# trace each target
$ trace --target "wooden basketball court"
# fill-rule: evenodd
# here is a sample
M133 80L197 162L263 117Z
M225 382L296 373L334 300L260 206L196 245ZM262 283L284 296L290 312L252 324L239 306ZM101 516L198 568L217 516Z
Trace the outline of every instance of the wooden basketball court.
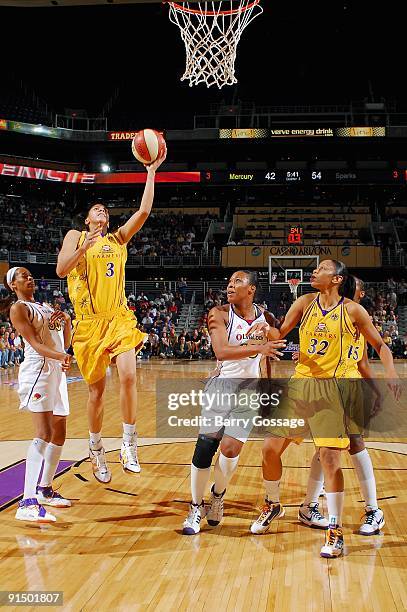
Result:
M63 591L65 610L294 610L330 610L386 611L407 609L407 443L367 441L376 473L380 507L385 511L386 525L381 536L365 537L356 534L363 508L356 478L347 455L343 454L346 488L344 519L345 556L335 560L320 559L319 553L324 537L324 532L307 528L297 522L297 509L304 495L310 461L314 451L313 444L291 445L285 455L281 497L287 516L274 524L269 533L257 537L249 532L250 523L257 517L263 498L261 471L261 441L249 441L243 450L239 467L227 492L225 518L218 528L209 528L205 521L201 534L190 537L181 535L182 524L188 510L190 463L195 441L155 439L155 382L158 377L204 376L214 365L210 362L165 362L157 360L138 364L139 407L138 428L142 471L140 475L123 474L118 458L121 439L118 375L114 366L109 372L105 409L104 439L114 478L109 485L98 484L92 475L87 455L86 387L75 366L71 369L69 389L71 415L68 424L68 438L63 454L63 473L55 480L64 495L74 500L72 509L53 509L59 520L54 524L41 526L15 521L16 498L10 499L14 492L23 491L23 462L28 444L32 437L30 415L19 413L16 389L17 372L10 370L0 372L0 504L2 531L0 538L0 590L29 591ZM275 366L279 376L290 375L292 364L281 363ZM397 362L400 376L407 378L407 363Z

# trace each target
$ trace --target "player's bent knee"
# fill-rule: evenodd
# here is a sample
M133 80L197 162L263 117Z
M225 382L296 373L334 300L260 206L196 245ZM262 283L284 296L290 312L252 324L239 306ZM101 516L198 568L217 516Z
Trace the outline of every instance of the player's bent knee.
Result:
M243 444L242 442L236 439L229 437L225 438L224 436L221 443L221 452L225 457L230 458L234 458L239 455L242 448Z
M324 468L324 471L333 472L340 468L341 457L341 453L339 449L327 448L324 447L320 449L320 461Z
M132 372L127 374L120 376L120 385L125 386L131 386L136 384L136 377L135 373Z
M355 436L350 436L350 442L349 453L352 455L361 452L365 449L365 445L363 437L359 435Z
M196 468L201 469L206 469L210 467L214 456L218 449L220 443L219 439L211 437L201 434L198 438L195 448L194 454L192 459L192 463Z

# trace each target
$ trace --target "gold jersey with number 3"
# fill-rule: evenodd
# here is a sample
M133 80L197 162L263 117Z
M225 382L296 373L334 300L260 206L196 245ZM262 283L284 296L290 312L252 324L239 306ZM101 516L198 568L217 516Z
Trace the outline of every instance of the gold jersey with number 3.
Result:
M323 310L320 304L320 294L318 294L305 311L301 321L299 333L300 343L299 361L296 367L294 377L299 378L303 377L326 378L359 378L358 362L362 359L365 345L363 336L358 333L350 318L343 298L341 298L336 306L328 311Z
M132 311L128 308L124 290L125 282L125 265L127 257L127 246L120 244L117 234L108 234L98 239L68 276L68 290L75 312L72 342L74 353L81 373L88 384L93 384L104 377L108 366L112 359L123 353L140 350L148 336L137 328L137 320ZM85 239L86 232L82 232L78 242L79 247Z
M69 274L67 279L69 294L77 317L81 315L87 315L110 312L127 305L124 288L124 274L127 257L127 246L120 244L117 234L108 233L104 236L100 237L94 245L87 250L84 256L77 265ZM86 237L87 232L83 231L78 241L78 247L82 245Z

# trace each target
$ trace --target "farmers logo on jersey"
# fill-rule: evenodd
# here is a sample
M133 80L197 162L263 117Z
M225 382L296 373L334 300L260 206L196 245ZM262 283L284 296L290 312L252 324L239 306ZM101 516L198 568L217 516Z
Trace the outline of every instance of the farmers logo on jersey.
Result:
M335 313L331 315L330 320L331 318L334 322L335 321L339 319L339 314L337 313Z
M113 252L113 249L108 245L103 245L101 250L107 252Z
M328 332L328 329L325 323L320 323L316 326L315 331L315 333L320 332Z

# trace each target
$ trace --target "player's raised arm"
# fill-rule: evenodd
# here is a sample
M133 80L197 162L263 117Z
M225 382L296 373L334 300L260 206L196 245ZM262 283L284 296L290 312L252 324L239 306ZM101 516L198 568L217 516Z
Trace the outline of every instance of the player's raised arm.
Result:
M315 294L304 294L293 303L288 311L282 324L280 328L280 338L284 338L300 321L307 306L312 302L315 297Z
M277 349L285 347L285 341L278 340L274 341L270 341L262 345L256 345L230 346L228 339L223 312L219 307L211 308L208 317L208 327L211 338L213 349L216 357L219 361L232 360L237 360L254 356L260 353L271 357L278 360L278 356L283 356Z
M75 268L86 252L98 239L102 232L102 228L101 225L96 228L88 232L84 241L81 246L78 247L78 241L82 232L73 229L68 231L65 237L60 251L58 255L56 271L57 275L61 278L65 277Z
M131 239L142 227L151 213L154 197L155 174L157 169L164 161L166 158L167 150L165 147L163 154L156 159L156 161L146 167L147 171L147 178L144 191L139 210L131 216L127 222L116 231L122 244L128 243Z

